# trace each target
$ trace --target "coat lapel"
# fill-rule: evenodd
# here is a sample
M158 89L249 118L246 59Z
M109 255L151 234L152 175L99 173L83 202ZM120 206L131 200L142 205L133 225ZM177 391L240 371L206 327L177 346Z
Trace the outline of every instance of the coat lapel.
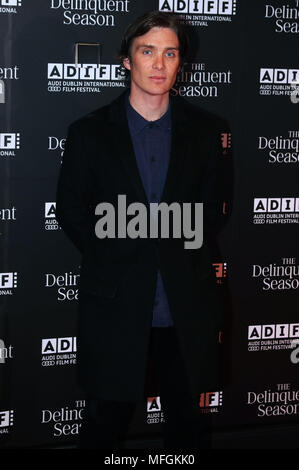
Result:
M171 99L171 116L172 128L171 151L169 165L161 200L165 202L171 202L171 197L177 186L177 179L182 173L184 158L184 153L186 150L186 118L183 106L180 100L176 101Z
M126 92L111 104L110 112L111 122L115 127L115 139L110 143L115 147L115 152L119 157L123 166L125 176L129 179L137 194L137 200L147 205L148 204L146 195L138 167L131 138L128 124L126 114L125 102Z

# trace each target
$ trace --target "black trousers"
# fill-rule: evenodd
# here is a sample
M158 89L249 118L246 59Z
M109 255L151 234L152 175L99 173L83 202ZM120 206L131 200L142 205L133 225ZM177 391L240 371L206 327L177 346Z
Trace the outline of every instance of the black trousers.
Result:
M163 430L164 440L164 449L199 449L203 421L200 415L198 403L191 397L184 365L179 349L174 327L167 328L152 328L148 360L147 381L145 388L145 395L149 391L150 384L156 383L160 394L161 406L164 416ZM121 440L124 436L134 414L137 403L131 402L119 402L91 398L87 400L86 412L79 439L79 449L116 449L121 448Z

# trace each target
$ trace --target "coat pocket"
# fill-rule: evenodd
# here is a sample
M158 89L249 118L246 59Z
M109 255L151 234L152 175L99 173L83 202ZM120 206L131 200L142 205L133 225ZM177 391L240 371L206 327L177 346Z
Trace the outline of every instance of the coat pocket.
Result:
M200 280L205 279L211 276L213 272L213 269L212 264L206 263L202 263L200 264L195 264L195 270L197 279Z
M85 292L109 299L113 299L117 297L119 286L131 265L129 264L112 264L112 263L100 265L100 264L95 263L90 266L85 264L82 268L81 272L79 288Z
M80 283L80 290L85 292L91 294L102 297L107 299L111 299L115 298L117 293L118 287L118 283L109 281L97 280L98 281L93 280L83 279L83 283L81 280Z
M211 258L208 249L204 245L201 249L194 253L193 258L193 264L196 275L196 276L198 280L205 279L213 274L213 267Z

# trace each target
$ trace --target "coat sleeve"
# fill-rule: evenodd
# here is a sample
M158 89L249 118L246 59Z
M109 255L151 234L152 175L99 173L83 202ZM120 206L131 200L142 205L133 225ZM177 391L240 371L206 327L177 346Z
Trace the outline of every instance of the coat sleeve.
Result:
M204 233L208 235L216 235L221 229L226 221L226 217L223 213L223 206L227 198L226 184L228 183L227 178L227 170L225 167L226 162L222 152L221 133L223 131L220 125L217 125L211 132L209 151L205 170L201 180L200 197L200 201L203 202L203 224Z
M90 222L89 209L91 178L91 173L88 166L88 161L86 149L84 145L84 132L81 126L77 123L73 123L69 128L66 142L64 155L57 186L56 199L56 217L61 227L69 238L78 249L82 253L86 244Z

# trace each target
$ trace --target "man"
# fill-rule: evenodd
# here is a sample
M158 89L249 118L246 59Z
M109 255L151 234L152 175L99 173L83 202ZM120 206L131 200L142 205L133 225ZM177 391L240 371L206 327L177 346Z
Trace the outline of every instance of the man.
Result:
M198 447L199 393L217 390L219 313L215 292L215 277L207 243L208 235L216 225L221 203L220 189L220 138L218 121L180 98L170 99L170 93L186 51L186 37L175 17L165 13L151 12L134 21L125 34L120 53L123 65L130 76L130 89L109 105L95 111L70 126L57 192L57 218L65 232L82 253L79 305L78 338L79 379L88 396L85 425L81 435L80 448L116 448L120 433L130 421L137 402L145 399L148 374L153 368L157 378L165 421L164 435L166 448L184 449ZM194 204L204 202L204 237L202 246L197 249L186 249L183 236L179 238L130 237L123 234L114 238L102 238L95 227L99 219L98 203L107 202L117 209L119 195L126 195L127 205L138 202L149 208L149 203L157 202Z

